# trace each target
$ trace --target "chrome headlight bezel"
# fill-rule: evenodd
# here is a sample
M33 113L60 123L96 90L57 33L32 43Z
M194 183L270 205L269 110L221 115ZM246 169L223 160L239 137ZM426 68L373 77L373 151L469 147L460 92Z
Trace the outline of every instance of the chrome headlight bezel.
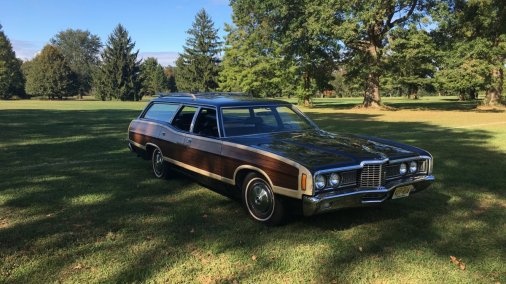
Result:
M409 164L409 173L411 173L412 174L417 172L418 170L418 163L415 161L411 161Z
M341 178L339 174L335 172L334 172L330 174L328 180L329 185L335 188L339 186L341 181Z
M326 183L326 179L324 175L320 174L319 174L314 177L314 181L315 187L317 190L321 190L325 188Z
M405 175L408 171L408 165L405 163L401 163L399 166L399 174L401 175Z

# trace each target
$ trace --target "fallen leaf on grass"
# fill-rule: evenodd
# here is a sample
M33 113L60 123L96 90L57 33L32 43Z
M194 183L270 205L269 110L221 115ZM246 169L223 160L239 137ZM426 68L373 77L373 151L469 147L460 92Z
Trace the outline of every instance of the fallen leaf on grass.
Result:
M461 259L458 259L454 256L450 256L450 261L457 266L462 270L465 270L466 268L465 264L463 263Z
M250 258L254 261L258 260L257 259L256 255L254 255Z
M190 232L190 233L194 234L192 233L195 233L195 231L193 227Z
M78 264L76 265L71 269L78 270L79 270L85 267L81 264Z
M208 218L208 216L209 215L205 214L201 217L206 218Z
M360 246L359 245L358 249L361 253L363 250L364 249Z

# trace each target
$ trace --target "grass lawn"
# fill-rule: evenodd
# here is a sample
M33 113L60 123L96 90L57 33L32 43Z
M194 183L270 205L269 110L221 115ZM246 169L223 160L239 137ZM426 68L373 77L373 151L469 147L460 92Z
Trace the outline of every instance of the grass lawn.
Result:
M398 140L429 150L434 156L437 182L428 190L408 198L395 200L378 207L345 210L309 218L296 217L285 226L274 228L265 227L250 220L240 204L181 177L170 180L157 180L152 177L149 162L139 159L126 149L126 132L129 121L139 113L146 103L78 101L0 101L0 283L97 282L218 282L355 283L359 282L388 283L506 283L506 111L473 111L471 103L460 103L447 98L423 98L418 101L385 98L385 103L398 107L398 111L375 111L351 110L357 99L317 99L313 109L304 109L323 129L337 132L360 133ZM452 255L465 264L465 271L449 261Z

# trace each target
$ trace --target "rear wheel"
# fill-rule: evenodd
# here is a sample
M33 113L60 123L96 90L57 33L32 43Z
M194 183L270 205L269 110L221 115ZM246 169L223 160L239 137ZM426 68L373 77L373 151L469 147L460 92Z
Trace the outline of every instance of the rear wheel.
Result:
M168 176L169 171L167 163L164 159L161 151L157 148L156 147L153 151L152 156L152 164L153 172L156 178L167 178Z
M281 199L274 194L270 185L263 177L255 173L249 173L246 177L243 183L242 190L242 196L243 202L251 217L260 222L269 225L279 225L285 220L285 213L284 206Z

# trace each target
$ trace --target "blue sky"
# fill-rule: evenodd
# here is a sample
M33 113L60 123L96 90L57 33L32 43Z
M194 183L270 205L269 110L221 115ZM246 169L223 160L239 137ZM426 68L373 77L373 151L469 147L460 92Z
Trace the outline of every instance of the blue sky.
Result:
M0 0L0 23L11 42L18 57L22 59L30 59L58 32L68 28L88 30L92 33L98 35L104 43L115 26L120 23L126 27L140 52L141 57L155 56L162 65L173 64L184 43L187 36L185 32L190 28L196 14L202 7L211 15L216 27L220 29L220 35L224 36L224 23L231 23L231 16L232 12L227 0L126 0L22 0Z

